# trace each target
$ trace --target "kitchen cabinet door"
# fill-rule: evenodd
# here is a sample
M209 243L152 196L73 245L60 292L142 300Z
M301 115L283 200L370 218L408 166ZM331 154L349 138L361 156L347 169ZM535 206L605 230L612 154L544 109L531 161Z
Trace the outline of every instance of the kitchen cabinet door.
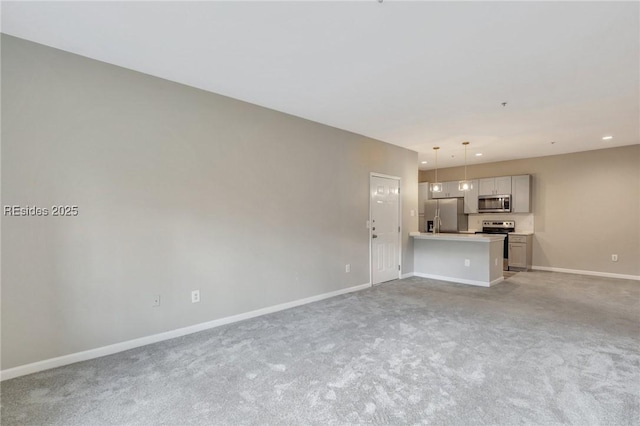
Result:
M427 182L422 182L420 183L419 184L418 203L419 211L419 215L425 214L424 213L424 202L430 199L429 183Z
M524 235L510 234L508 242L508 265L510 270L514 270L518 269L523 270L527 270L531 269L532 263L532 245L533 235Z
M495 177L495 183L496 195L507 195L512 193L512 176L505 176L503 177Z
M442 182L442 192L431 192L431 198L435 199L444 198L460 198L464 197L465 191L460 191L458 188L458 180L450 180L452 181Z
M458 190L458 181L449 181L445 182L442 182L443 188L442 192L435 192L431 193L431 198L435 199L450 198L459 197L463 197L464 194Z
M512 176L512 213L531 213L531 175Z
M527 268L527 247L526 243L509 243L509 252L508 263L509 267L522 268Z
M495 191L495 178L485 178L483 179L479 179L479 188L478 195L482 196L485 195L494 195Z
M434 199L438 199L447 198L446 191L445 193L444 182L443 185L443 190L440 192L430 192L431 198Z
M472 180L472 189L464 192L464 213L469 214L478 213L478 204L479 184L478 180Z
M448 195L447 196L448 198L459 197L464 197L464 191L461 191L458 189L459 181L447 181L449 182L445 182L445 190Z
M502 177L498 177L479 179L479 195L507 195L511 194L512 186L512 181L511 176L506 176Z

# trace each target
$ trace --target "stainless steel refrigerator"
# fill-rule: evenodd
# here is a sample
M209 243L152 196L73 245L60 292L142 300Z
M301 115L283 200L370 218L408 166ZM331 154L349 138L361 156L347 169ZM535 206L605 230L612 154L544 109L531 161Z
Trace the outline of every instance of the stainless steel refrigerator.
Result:
M468 231L468 215L464 213L464 198L450 198L448 199L436 199L426 201L424 207L424 216L426 232L430 232L428 225L430 221L434 221L437 209L439 209L440 227L439 232L448 232L450 233L464 231Z

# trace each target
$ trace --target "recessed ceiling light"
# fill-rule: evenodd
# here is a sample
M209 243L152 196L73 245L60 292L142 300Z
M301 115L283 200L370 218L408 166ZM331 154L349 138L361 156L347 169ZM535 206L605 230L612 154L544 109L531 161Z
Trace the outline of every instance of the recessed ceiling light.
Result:
M421 164L427 164L427 161L421 161Z
M612 136L605 136L601 139L604 140L610 140L614 137Z
M484 154L480 153L476 153L475 156L481 156Z

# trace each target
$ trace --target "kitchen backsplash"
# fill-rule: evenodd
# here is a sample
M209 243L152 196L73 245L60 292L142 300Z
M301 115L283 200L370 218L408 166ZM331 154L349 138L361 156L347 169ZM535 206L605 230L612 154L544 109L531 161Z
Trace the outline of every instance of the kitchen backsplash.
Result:
M493 213L489 214L469 214L468 219L468 224L469 230L473 230L482 231L482 221L485 220L504 220L515 221L516 227L516 232L530 233L534 233L534 215L531 213L518 213L504 214Z

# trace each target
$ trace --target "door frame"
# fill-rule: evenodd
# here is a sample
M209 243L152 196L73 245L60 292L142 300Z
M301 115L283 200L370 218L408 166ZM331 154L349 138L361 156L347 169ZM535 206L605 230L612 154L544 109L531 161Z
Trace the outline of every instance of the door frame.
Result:
M369 251L369 270L370 278L369 283L372 288L374 284L373 284L372 239L372 219L371 214L372 210L371 195L371 186L372 178L377 177L390 179L398 181L399 194L398 201L398 220L400 229L399 234L398 248L399 262L398 279L401 279L402 273L402 197L402 181L401 177L384 174L376 172L370 172L368 187L369 211L368 219L367 223L368 227Z

